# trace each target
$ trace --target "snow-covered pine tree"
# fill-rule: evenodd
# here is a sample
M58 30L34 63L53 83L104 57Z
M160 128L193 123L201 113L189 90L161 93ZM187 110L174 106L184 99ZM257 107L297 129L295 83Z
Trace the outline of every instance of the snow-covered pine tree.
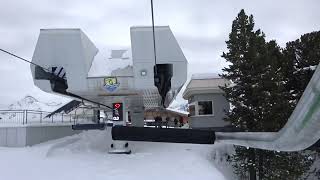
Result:
M234 107L227 115L226 120L231 122L234 126L246 131L278 131L286 122L292 110L288 100L290 94L286 91L284 78L285 76L281 68L284 59L279 46L277 45L275 41L265 42L264 34L259 30L254 31L254 22L252 14L248 17L242 9L232 24L232 29L227 42L228 52L221 55L230 63L229 67L223 69L224 73L221 76L233 82L230 86L220 87L225 91L225 95L228 100ZM231 158L235 171L240 177L249 174L250 179L255 179L259 176L259 179L298 179L309 167L311 163L308 158L300 153L290 153L278 152L247 148L236 146L235 153Z
M284 55L288 64L286 69L286 75L288 83L287 84L287 88L290 93L292 97L294 107L296 105L302 94L313 74L317 65L319 64L320 60L320 31L316 31L318 32L313 32L302 35L299 39L287 43L284 51Z

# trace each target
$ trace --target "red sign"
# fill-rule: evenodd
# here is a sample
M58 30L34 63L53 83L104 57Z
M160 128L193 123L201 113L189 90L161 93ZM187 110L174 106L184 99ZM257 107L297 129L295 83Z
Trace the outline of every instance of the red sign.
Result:
M122 121L123 119L123 112L122 103L113 103L113 120L116 121Z
M114 106L115 109L119 109L121 106L121 104L119 103L115 103Z

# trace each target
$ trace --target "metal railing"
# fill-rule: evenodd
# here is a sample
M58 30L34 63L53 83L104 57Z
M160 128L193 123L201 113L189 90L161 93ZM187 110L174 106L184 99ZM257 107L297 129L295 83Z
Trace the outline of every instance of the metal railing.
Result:
M50 117L45 117L51 113L49 112L44 111L28 110L0 110L0 125L3 124L35 124L62 123L77 123L80 121L89 121L92 119L92 115L81 114L71 113L67 114L63 113L59 113L55 114Z

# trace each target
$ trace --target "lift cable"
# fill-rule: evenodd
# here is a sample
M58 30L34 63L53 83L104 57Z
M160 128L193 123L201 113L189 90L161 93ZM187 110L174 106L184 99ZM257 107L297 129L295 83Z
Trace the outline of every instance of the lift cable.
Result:
M49 72L51 71L47 68L45 68L41 66L26 59L14 54L10 52L0 48L0 52L1 51L5 53L15 57L19 59L35 66L41 67L43 69L48 71Z
M43 69L48 71L49 72L54 76L60 78L60 77L51 72L50 69L43 67L26 59L14 54L10 52L0 48L0 52L1 51L14 57L26 62L35 66L37 66ZM113 108L104 104L90 100L88 99L75 94L74 93L66 92L66 96L67 94L68 96L76 98L90 102L97 105L103 106L112 110L113 110Z
M157 73L156 68L157 63L156 50L155 34L154 19L153 3L153 0L151 0L151 9L152 21L152 25L153 41L153 49L154 53L155 69L155 73Z

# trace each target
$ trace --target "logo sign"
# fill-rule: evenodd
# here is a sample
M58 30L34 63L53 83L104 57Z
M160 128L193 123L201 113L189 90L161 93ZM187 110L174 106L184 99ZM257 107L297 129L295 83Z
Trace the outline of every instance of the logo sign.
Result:
M116 121L122 121L123 119L123 107L122 105L124 104L120 103L113 103L113 120Z
M117 89L120 85L120 83L118 82L116 77L107 77L109 78L104 78L104 86L103 86L105 90L109 92L113 92L117 90Z

